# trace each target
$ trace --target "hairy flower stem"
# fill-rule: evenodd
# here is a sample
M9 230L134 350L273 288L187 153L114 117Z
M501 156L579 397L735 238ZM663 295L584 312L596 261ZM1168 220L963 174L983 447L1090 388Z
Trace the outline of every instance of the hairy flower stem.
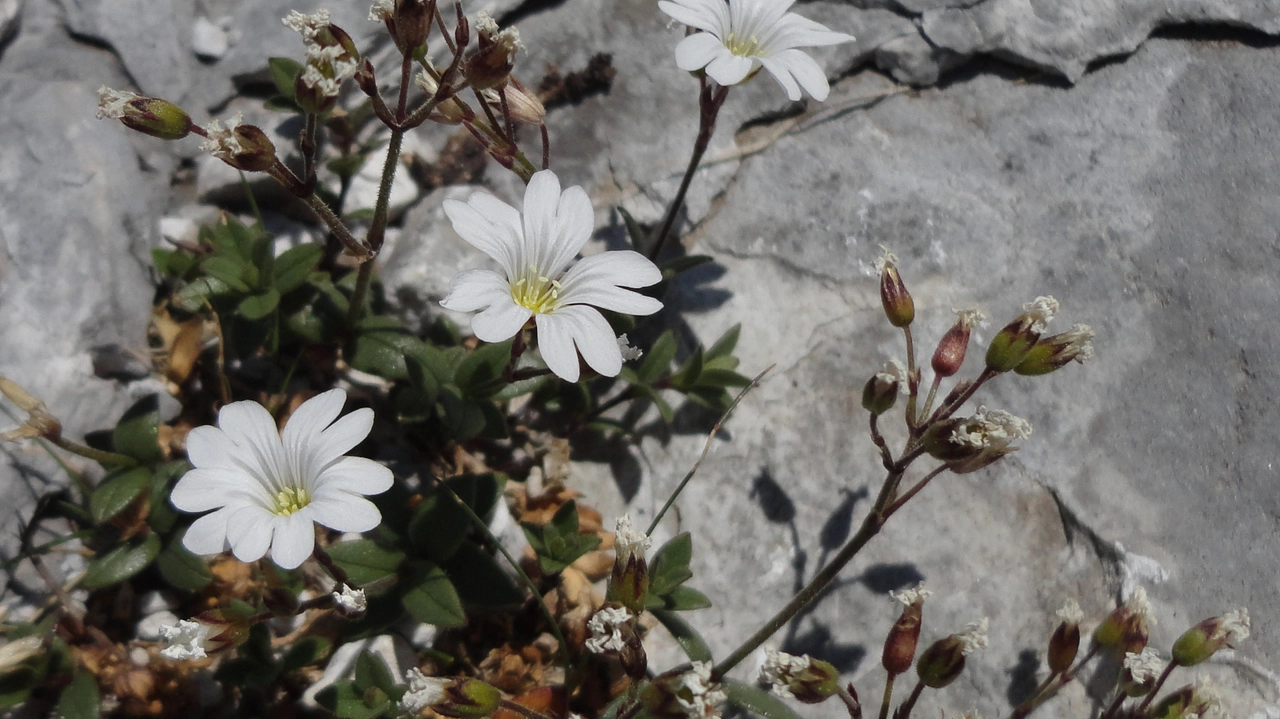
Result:
M1052 698L1061 688L1069 683L1083 668L1090 661L1099 653L1100 645L1094 644L1086 655L1077 662L1075 666L1057 677L1056 683L1053 675L1046 679L1032 696L1014 709L1009 719L1023 719L1046 701Z
M917 419L917 424L923 424L925 417L932 408L933 402L935 401L942 377L935 374L925 402L923 406L920 410L920 415Z
M1127 696L1124 692L1117 689L1115 698L1105 711L1100 715L1099 719L1111 719L1116 716L1119 710Z
M548 716L516 702L504 699L500 700L500 706L505 709L514 712L523 716L527 719L551 719Z
M683 205L689 186L714 133L718 114L727 96L729 88L709 85L704 75L701 80L699 131L689 163L678 190L659 229L655 235L648 253L649 260L656 260L670 234L676 218Z
M47 438L55 445L67 451L105 465L124 467L133 467L139 463L133 458L122 454L95 449L66 439L58 435L58 437Z
M305 126L300 139L300 149L303 161L303 179L304 187L309 194L313 192L317 183L316 166L318 145L317 144L317 128L318 124L317 117L314 113L306 113Z
M862 719L862 708L856 696L852 694L847 690L837 686L837 695L845 704L851 719ZM849 688L852 689L852 683Z
M905 338L907 357L908 402L906 409L906 421L913 437L916 436L916 430L918 426L916 422L916 406L918 391L918 380L916 372L916 368L914 344L910 326L905 326L903 330Z
M887 719L889 713L892 697L893 689L897 674L889 674L886 679L879 716L879 719Z
M1152 689L1144 698L1138 707L1134 712L1134 716L1143 716L1145 711L1152 701L1157 695L1172 672L1178 665L1176 662L1171 661L1165 668Z
M922 681L918 681L906 701L900 705L894 715L894 719L908 719L925 686Z

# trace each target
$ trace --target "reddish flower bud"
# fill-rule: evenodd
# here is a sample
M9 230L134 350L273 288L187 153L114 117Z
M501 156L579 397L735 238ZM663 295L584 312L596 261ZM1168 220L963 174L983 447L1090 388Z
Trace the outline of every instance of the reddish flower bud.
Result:
M880 293L885 313L891 324L899 328L908 326L914 321L914 303L902 280L896 267L897 257L887 249L882 248L884 252L875 264L880 275Z
M935 373L941 377L949 377L958 372L962 365L965 357L972 327L984 319L982 313L975 309L969 310L957 310L958 319L940 341L933 356L931 365Z

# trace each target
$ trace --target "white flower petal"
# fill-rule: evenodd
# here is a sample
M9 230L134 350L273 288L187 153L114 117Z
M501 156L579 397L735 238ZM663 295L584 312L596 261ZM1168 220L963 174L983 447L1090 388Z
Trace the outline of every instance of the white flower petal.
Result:
M545 363L556 376L568 382L576 382L580 375L578 356L574 346L569 320L561 313L536 316L538 348Z
M537 264L540 271L549 277L558 277L590 238L594 231L594 211L589 198L584 190L579 186L571 186L561 194L558 202L554 227L554 232Z
M783 88L791 101L799 101L802 97L800 87L792 76L788 64L775 57L773 58L762 58L761 62L765 68Z
M628 250L604 252L581 259L562 278L562 295L572 291L573 287L579 284L602 282L616 286L634 288L651 286L662 280L662 273L653 262L640 253Z
M509 228L491 221L473 206L477 198L473 197L472 203L465 203L454 200L446 200L443 204L443 209L450 220L455 231L462 239L498 262L509 275L517 271L518 259L515 255L515 249L519 242L519 237L512 237ZM503 205L498 199L490 197L493 201Z
M309 507L286 517L277 519L275 533L271 543L271 559L280 567L287 570L297 568L311 555L314 548L315 532Z
M768 49L775 52L791 48L825 46L855 41L855 37L849 34L833 31L821 24L793 13L788 13L778 21L774 34L768 40Z
M526 188L522 213L524 240L521 263L516 270L520 274L527 269L526 264L535 264L540 272L545 268L537 264L538 258L544 248L552 242L556 225L556 215L561 193L560 183L555 173L547 169L533 174Z
M267 552L271 544L277 517L265 508L254 505L242 505L232 510L227 522L227 540L236 558L243 562L253 562L262 558Z
M727 53L718 56L707 65L705 69L708 76L723 86L730 86L742 82L754 68L756 61L750 58L738 56L731 53Z
M727 36L730 29L729 5L722 0L661 0L658 4L660 10L678 22L694 28L716 34L722 37Z
M326 489L320 492L307 508L315 522L340 532L365 532L375 528L381 523L381 514L375 505L367 499L344 492Z
M195 554L202 555L209 555L222 553L230 547L227 541L227 521L236 508L228 507L197 518L187 530L183 538L182 543L185 548Z
M318 472L362 442L368 435L372 428L374 420L374 411L369 408L360 408L340 418L321 433L318 438L313 440L311 462L311 471Z
M529 309L517 304L508 296L504 302L497 302L472 318L472 329L475 336L486 342L502 342L514 336L533 314Z
M218 417L219 428L236 444L237 450L233 456L242 468L259 480L271 485L270 478L286 476L288 472L284 451L274 419L261 404L250 401L241 401L226 405L220 411Z
M731 54L721 41L710 33L700 32L686 37L676 46L675 53L676 63L679 69L686 71L695 71L703 68L718 56L724 54Z
M611 327L597 309L581 305L573 305L559 309L556 315L564 318L569 324L570 331L578 350L589 366L602 376L613 377L618 375L622 366L621 352L615 335Z
M178 510L193 513L204 512L242 501L249 501L253 498L265 494L259 482L237 469L215 468L217 469L195 468L184 474L178 481L171 492L170 500Z
M799 82L800 86L816 100L821 101L825 100L829 93L829 86L824 70L809 56L798 49L789 49L778 54L772 61L780 64Z
M375 461L358 457L343 457L328 465L319 475L313 484L313 492L318 493L331 489L362 495L375 495L387 491L392 486L394 478L390 469Z
M345 404L347 396L343 389L333 389L315 396L302 403L291 415L280 435L283 446L291 453L301 450L310 438L317 436L327 427L336 420Z
M657 299L605 283L578 283L572 293L564 292L561 297L565 306L589 305L603 309L635 316L645 316L653 314L662 309L663 303Z
M186 441L186 448L189 460L193 466L201 468L228 467L235 467L232 457L235 453L235 444L223 431L214 426L200 426L192 429L188 434Z
M460 312L471 312L484 309L505 298L510 301L510 286L506 278L491 270L483 269L471 269L459 273L452 278L450 285L450 294L439 303L447 309Z

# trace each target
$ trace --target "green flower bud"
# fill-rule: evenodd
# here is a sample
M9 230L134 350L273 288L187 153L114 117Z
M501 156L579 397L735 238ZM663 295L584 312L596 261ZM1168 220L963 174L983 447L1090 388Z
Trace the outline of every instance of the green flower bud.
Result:
M986 633L989 621L985 618L977 622L969 624L964 632L952 635L936 642L922 653L916 665L917 674L921 682L926 686L937 689L947 686L960 676L964 668L966 656L978 649L985 648L987 641Z
M274 145L261 129L255 126L241 124L242 115L238 114L228 121L225 130L217 120L211 120L205 131L207 138L200 146L201 150L209 153L237 169L248 171L265 171L273 167L277 161Z
M839 673L830 663L807 656L796 656L772 650L767 652L766 659L760 670L760 680L770 685L772 693L783 698L791 698L806 704L814 704L822 702L839 691Z
M898 328L910 326L914 319L914 303L902 280L896 267L897 257L886 248L882 247L883 253L876 263L877 270L880 274L880 293L885 313L891 324Z
M1001 410L989 410L985 407L980 407L979 412L970 418L955 418L931 424L922 437L922 443L926 452L935 458L952 463L949 467L952 471L961 474L977 471L1017 449L1011 446L1012 441L1028 438L1033 430L1027 421Z
M1220 707L1221 700L1215 688L1207 678L1203 678L1194 685L1186 685L1172 692L1152 708L1146 716L1152 719L1187 719L1191 717L1203 717Z
M727 700L727 695L718 683L711 681L711 662L693 662L691 669L682 673L666 673L659 675L641 689L639 699L643 707L656 719L688 719L692 716L710 717L718 714L716 707Z
M1066 332L1038 340L1022 361L1013 370L1020 375L1036 376L1050 373L1059 369L1072 361L1082 363L1093 357L1094 351L1092 346L1093 332L1087 325L1077 324Z
M172 103L162 99L139 95L130 92L113 90L104 86L99 89L99 104L96 116L100 119L108 118L120 120L126 127L151 136L166 140L176 140L186 137L194 125L186 112Z
M1024 306L1024 312L997 334L989 346L986 358L987 369L997 372L1005 372L1015 369L1028 355L1037 342L1058 309L1058 303L1053 297L1043 296Z
M615 536L615 560L606 596L607 601L616 603L624 607L637 616L644 612L650 582L644 553L651 543L649 537L633 529L628 515L624 515L617 520Z
M1125 604L1115 609L1095 630L1092 640L1099 645L1118 648L1127 653L1140 653L1146 646L1149 636L1150 626L1155 622L1145 590L1138 586Z
M893 407L902 388L902 383L906 377L906 369L896 360L891 360L885 364L883 369L870 378L864 387L862 398L863 407L874 415L881 415Z
M1235 647L1238 642L1249 637L1250 631L1250 621L1247 609L1240 609L1222 616L1204 620L1184 633L1175 643L1172 650L1173 663L1187 667L1196 665L1206 660L1223 647Z

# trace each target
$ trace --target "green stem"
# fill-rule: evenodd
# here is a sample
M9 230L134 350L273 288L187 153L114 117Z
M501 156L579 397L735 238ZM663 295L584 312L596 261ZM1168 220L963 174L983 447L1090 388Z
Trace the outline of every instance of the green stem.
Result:
M909 325L902 328L904 333L907 353L908 399L906 410L906 421L913 437L915 436L916 426L916 406L918 391L918 379L916 373L915 352L912 332Z
M925 402L919 413L920 416L917 419L917 424L923 424L924 417L929 413L936 398L941 380L941 376L935 375Z
M1052 675L1029 699L1018 705L1010 715L1011 719L1023 719L1046 701L1056 695L1057 691L1070 682L1083 668L1090 661L1099 653L1100 645L1094 644L1086 655L1077 662L1075 666L1059 676L1056 682L1051 681Z
M837 696L844 702L849 713L850 719L862 719L862 708L857 697L844 688L837 686ZM852 683L849 688L852 689Z
M501 554L517 574L521 581L529 590L549 625L550 630L558 642L558 651L566 664L566 670L569 659L568 645L553 614L544 601L538 587L492 532L487 524L446 482L436 479L435 485L448 492L473 522Z
M1173 671L1178 665L1176 662L1170 662L1160 676L1151 691L1145 696L1143 700L1134 712L1134 716L1142 716L1146 709L1157 695L1164 684Z
M510 700L502 699L500 702L501 707L519 714L529 719L552 719L546 715Z
M894 719L908 719L925 686L922 681L918 681L908 698L898 709L895 713Z
M663 517L698 470L708 454L714 439L733 411L748 392L758 385L762 378L777 365L770 365L741 390L708 434L704 447L698 459L667 499L661 510L657 513L645 533L652 534Z
M879 715L879 719L887 719L889 713L894 685L897 674L891 674L887 676Z
M699 133L695 141L694 149L678 190L651 245L648 254L649 260L656 260L670 234L676 218L683 205L689 186L713 135L718 114L727 96L729 87L711 88L704 77L701 80Z
M249 182L243 171L238 170L240 181L253 215L259 228L263 227L263 220L261 212Z
M121 454L99 450L60 437L49 440L58 447L101 464L123 467L130 467L137 466L138 462L134 458Z

